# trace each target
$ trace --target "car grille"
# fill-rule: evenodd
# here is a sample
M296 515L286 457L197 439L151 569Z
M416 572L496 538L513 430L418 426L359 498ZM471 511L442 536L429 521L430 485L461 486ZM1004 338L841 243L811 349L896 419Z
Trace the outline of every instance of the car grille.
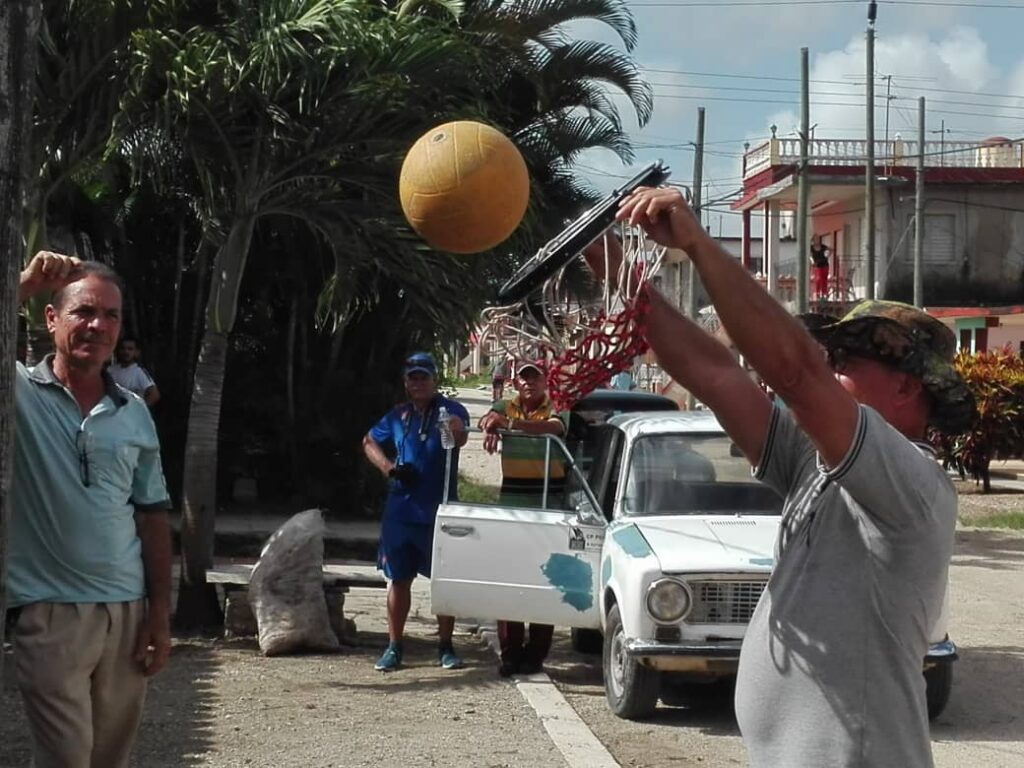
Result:
M693 624L711 623L728 624L748 624L766 583L765 581L698 581L689 583L693 597L693 606L685 622Z

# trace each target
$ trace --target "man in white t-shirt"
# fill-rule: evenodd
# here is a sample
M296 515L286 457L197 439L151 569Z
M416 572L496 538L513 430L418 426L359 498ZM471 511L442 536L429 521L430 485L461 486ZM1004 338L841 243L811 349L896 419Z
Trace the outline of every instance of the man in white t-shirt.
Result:
M141 397L149 407L153 407L159 399L160 395L154 381L147 371L137 362L140 354L140 348L136 338L126 335L121 338L115 350L116 361L109 366L109 373L116 383Z

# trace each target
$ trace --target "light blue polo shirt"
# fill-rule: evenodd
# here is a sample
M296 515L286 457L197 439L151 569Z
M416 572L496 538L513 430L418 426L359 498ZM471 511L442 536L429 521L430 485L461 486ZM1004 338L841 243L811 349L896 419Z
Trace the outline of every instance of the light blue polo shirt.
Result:
M15 446L12 488L12 509L8 555L8 596L11 607L38 602L120 602L141 599L146 593L141 548L133 513L168 509L170 505L162 470L156 429L144 401L115 384L104 371L107 393L84 419L72 394L53 377L51 355L31 370L17 363L15 390Z

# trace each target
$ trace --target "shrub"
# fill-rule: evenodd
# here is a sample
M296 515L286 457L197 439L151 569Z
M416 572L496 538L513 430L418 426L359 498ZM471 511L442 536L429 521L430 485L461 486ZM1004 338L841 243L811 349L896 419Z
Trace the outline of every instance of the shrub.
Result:
M962 434L949 434L933 431L931 438L945 464L958 467L962 476L969 472L975 480L981 482L986 493L990 490L989 464L992 460L1011 458L1024 453L1024 360L1008 347L1003 349L976 353L961 351L955 359L955 365L976 399L977 416L970 428Z

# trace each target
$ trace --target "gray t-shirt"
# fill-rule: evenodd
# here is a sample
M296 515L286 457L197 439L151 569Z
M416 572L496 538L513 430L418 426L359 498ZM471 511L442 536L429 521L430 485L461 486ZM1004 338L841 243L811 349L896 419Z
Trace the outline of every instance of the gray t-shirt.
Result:
M861 405L855 437L845 458L833 470L825 470L813 445L785 409L775 408L757 476L785 497L774 571L752 618L741 651L735 701L737 719L754 768L812 768L848 766L910 768L932 765L922 664L931 631L942 610L958 504L954 488L927 446L909 441L871 409Z

